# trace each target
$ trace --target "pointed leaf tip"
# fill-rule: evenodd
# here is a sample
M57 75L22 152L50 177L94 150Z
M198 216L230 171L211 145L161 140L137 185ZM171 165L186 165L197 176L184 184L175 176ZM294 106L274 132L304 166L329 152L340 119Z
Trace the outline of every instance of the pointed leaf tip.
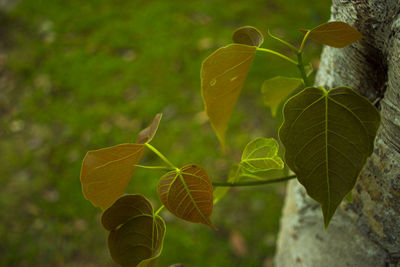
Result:
M122 144L102 149L89 151L86 155L82 163L80 179L84 196L95 206L101 207L104 210L113 204L115 200L123 194L135 170L135 165L138 164L144 153L146 147L142 144Z
M311 30L308 37L320 43L337 48L342 48L347 46L362 38L361 33L356 29L348 24L344 22L336 21L331 21L333 22L328 22L320 25ZM308 30L300 30L301 33L306 34Z
M162 113L157 113L152 122L148 127L144 129L138 134L137 143L142 144L149 143L154 137L157 131L162 117Z
M211 182L207 174L203 168L197 165L190 164L183 167L178 171L173 171L169 172L160 178L158 185L158 195L161 201L168 210L176 216L187 221L204 224L209 226L213 229L215 229L209 217L211 216L213 207L213 191Z
M331 89L328 93L324 88L308 87L287 101L284 107L284 121L279 131L279 137L285 148L285 160L287 164L296 174L299 181L306 189L309 196L321 204L326 228L327 227L338 206L346 195L352 190L357 178L367 159L373 151L373 144L380 121L380 115L376 108L366 99L349 88L343 87Z
M250 26L244 26L237 29L236 29L232 37L233 42L238 44L242 44L250 46L254 46L258 47L263 43L264 39L262 34L259 30L254 27Z
M256 53L256 47L239 44L232 44L225 47L220 48L203 61L201 71L201 87L203 100L205 104L205 111L218 138L224 151L225 145L225 136L229 119L240 93Z

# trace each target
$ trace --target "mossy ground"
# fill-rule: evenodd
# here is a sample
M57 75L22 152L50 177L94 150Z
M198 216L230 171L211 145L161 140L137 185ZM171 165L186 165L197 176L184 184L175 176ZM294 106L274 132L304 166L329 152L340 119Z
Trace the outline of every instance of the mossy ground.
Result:
M312 28L328 19L330 1L311 0L237 1L220 0L216 1L112 0L24 0L8 14L1 13L0 101L0 206L2 210L0 217L0 266L114 266L106 250L106 233L99 224L100 211L92 206L82 195L79 178L80 166L86 151L135 140L137 132L149 123L156 113L163 112L164 116L157 135L152 143L175 164L197 163L203 166L215 181L225 178L232 163L240 158L241 151L252 138L275 136L280 122L271 118L270 113L263 105L259 90L263 80L278 75L298 75L297 70L289 64L268 54L257 56L238 104L232 116L227 141L229 148L227 155L220 154L217 140L205 116L201 97L199 72L202 61L214 50L229 43L232 31L239 26L252 25L264 31L268 29L293 43L298 43L301 37L298 28ZM193 225L175 218L166 211L161 212L167 223L167 233L159 266L167 266L177 262L192 266L270 266L274 251L284 190L284 184L254 188L233 189L215 208L212 220L219 230L215 232L202 225ZM155 188L161 171L138 170L127 190L131 193L140 192L153 200L155 207L159 206ZM317 63L321 45L309 42L306 51L308 59ZM288 50L267 36L263 46L291 54ZM158 160L149 151L141 162L150 164Z

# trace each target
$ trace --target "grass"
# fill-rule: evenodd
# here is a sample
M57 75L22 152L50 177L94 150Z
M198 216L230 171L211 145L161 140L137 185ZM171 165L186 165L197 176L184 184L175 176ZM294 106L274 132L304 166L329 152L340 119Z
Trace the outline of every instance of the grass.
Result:
M152 143L175 164L199 163L208 171L213 180L223 180L233 162L238 159L246 143L258 136L275 136L279 120L273 120L262 102L259 91L263 80L278 75L298 75L296 69L289 64L269 55L257 55L240 100L231 119L227 142L230 149L227 156L220 153L217 140L204 114L200 91L199 71L202 60L218 47L228 44L233 30L241 25L253 25L264 31L268 29L294 43L301 40L297 28L311 28L327 20L330 2L317 0L299 1L290 0L258 1L184 1L60 0L24 0L8 14L0 14L1 23L8 26L1 31L1 58L7 59L0 66L2 81L0 85L0 161L0 222L0 266L113 266L106 248L106 232L99 226L100 211L92 206L82 195L79 179L80 165L86 151L135 140L137 132L148 124L156 113L163 112L164 116L157 135ZM166 211L161 212L167 223L167 233L159 266L166 266L178 262L190 266L269 266L274 252L284 189L283 185L233 189L214 209L212 220L219 230L214 232L203 226L190 224L175 218ZM137 170L127 192L144 194L159 206L155 190L160 171ZM305 48L309 60L316 62L322 47L311 42ZM264 46L288 53L276 41L266 38ZM153 163L158 159L148 152L141 163Z

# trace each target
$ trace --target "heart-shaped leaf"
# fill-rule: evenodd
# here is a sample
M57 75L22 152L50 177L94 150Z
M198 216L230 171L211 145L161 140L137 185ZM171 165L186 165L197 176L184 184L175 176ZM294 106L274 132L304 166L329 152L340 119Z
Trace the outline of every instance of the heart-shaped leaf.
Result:
M135 165L138 164L145 150L145 145L141 144L122 144L97 150L89 151L84 158L82 165L80 177L84 196L95 206L101 207L103 210L112 205L114 201L120 197L124 192L135 170Z
M250 26L244 26L235 30L235 31L232 37L233 42L238 44L242 44L250 46L255 46L259 47L263 42L264 41L262 33L254 27Z
M264 104L271 109L271 114L275 117L279 104L289 96L294 90L298 88L303 84L301 79L295 78L290 78L279 76L268 80L264 81L261 91L264 97Z
M108 228L112 228L108 238L108 246L111 256L115 262L123 266L143 266L141 267L155 266L157 259L161 253L165 231L165 223L161 217L153 214L153 209L149 201L141 195L129 195L122 198L115 202L113 206L108 209L103 215L102 221L107 223L104 225ZM113 228L117 223L123 223L118 225L119 227ZM114 215L118 217L115 221L112 217ZM133 216L128 218L129 214ZM123 210L127 207L127 211Z
M137 143L142 144L149 143L153 138L157 131L160 121L162 117L162 113L157 113L152 122L148 127L144 129L138 134Z
M213 190L211 182L205 170L201 166L191 164L183 167L179 170L169 172L160 178L158 185L158 195L161 201L168 210L176 216L187 221L198 223L202 223L215 229L209 218L211 215L213 207Z
M266 171L274 169L283 169L284 165L283 161L278 155L279 145L274 138L256 138L247 144L242 154L240 166L247 171L252 173L257 172Z
M338 21L334 21L332 22L325 23L316 27L310 31L308 37L320 43L337 48L342 48L349 45L358 40L362 38L361 34L358 30L346 23ZM309 31L305 30L300 30L301 33L305 34Z
M309 195L321 204L324 217L325 226L327 227L339 204L353 187L359 174L367 159L372 153L374 140L380 121L380 115L376 108L366 99L349 88L343 87L332 89L328 92L322 88L309 87L305 89L293 97L284 105L284 122L280 129L279 136L285 148L285 159L287 164L296 174L300 183L304 185Z
M205 105L206 112L224 150L225 145L225 135L229 118L236 103L256 53L256 47L238 44L232 44L225 47L220 48L203 61L201 72L201 81L202 95Z
M103 213L101 221L102 221L103 227L109 231L115 230L121 225L127 222L131 218L139 215L148 214L153 214L153 208L151 204L144 196L137 194L133 195L127 195L121 197L116 201Z

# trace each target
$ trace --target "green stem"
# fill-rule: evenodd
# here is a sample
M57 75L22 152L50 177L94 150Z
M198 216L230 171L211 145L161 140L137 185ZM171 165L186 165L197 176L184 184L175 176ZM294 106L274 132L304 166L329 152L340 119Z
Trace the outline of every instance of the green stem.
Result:
M166 166L152 166L138 165L138 164L134 166L137 167L147 169L163 169L172 170L173 168Z
M272 34L269 30L268 28L268 35L274 39L289 47L290 49L296 53L297 53L298 49L291 44L273 35Z
M305 44L308 38L308 37L311 32L309 29L303 38L300 48L298 52L302 52Z
M240 182L236 183L222 182L214 182L211 184L215 187L237 187L250 186L254 186L268 184L276 183L286 181L291 179L296 178L296 175L292 175L290 176L284 177L271 180L259 181Z
M155 212L154 216L157 216L161 211L164 207L164 205L163 205Z
M298 65L298 64L299 63L294 60L280 53L269 49L261 48L257 48L257 51L261 51L273 54L282 58L288 61L293 64Z
M307 87L312 86L309 80L308 79L307 75L305 71L304 63L303 62L302 51L299 50L297 54L298 62L297 66L300 72L305 86Z
M174 169L178 169L175 165L170 162L165 156L154 147L148 143L144 144L152 151L162 160L168 165L172 168Z

